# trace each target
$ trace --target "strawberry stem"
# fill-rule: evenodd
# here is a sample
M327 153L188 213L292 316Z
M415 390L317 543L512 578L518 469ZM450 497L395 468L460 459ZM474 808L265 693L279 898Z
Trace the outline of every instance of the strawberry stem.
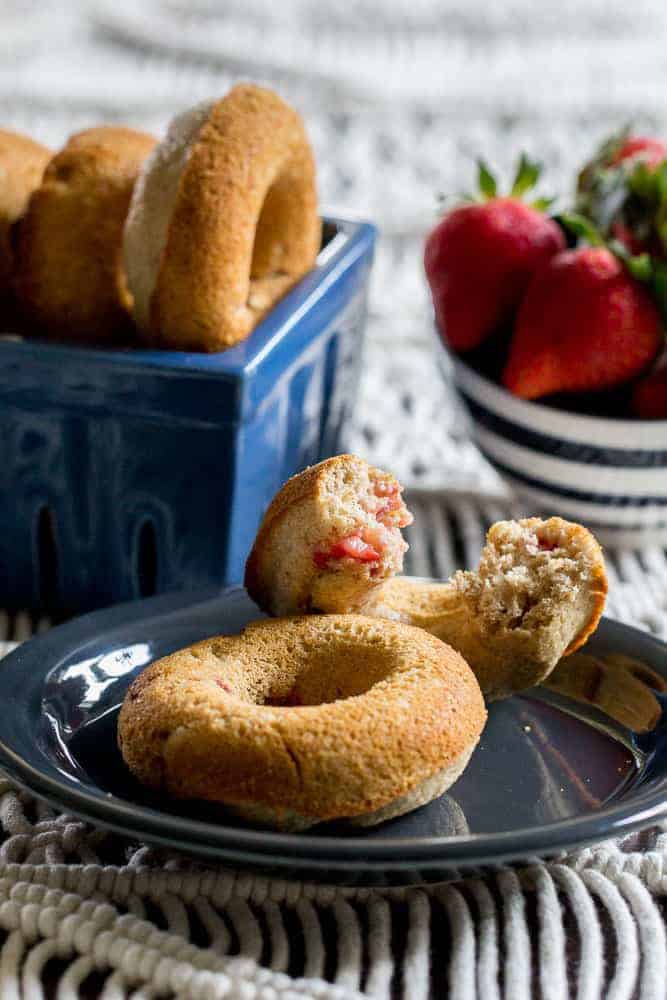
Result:
M477 159L478 173L478 187L485 199L491 199L496 197L497 191L497 181L485 162L481 159Z
M601 234L594 224L587 217L575 212L569 212L560 214L559 218L563 225L574 235L583 240L591 246L605 246L605 241Z
M530 160L526 154L522 152L518 165L511 191L511 196L519 198L534 187L538 180L542 170L542 166L539 162Z

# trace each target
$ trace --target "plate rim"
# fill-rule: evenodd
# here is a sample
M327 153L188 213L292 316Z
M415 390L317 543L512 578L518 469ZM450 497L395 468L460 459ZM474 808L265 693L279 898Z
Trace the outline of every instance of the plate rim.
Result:
M376 841L357 836L316 836L306 833L290 833L207 822L144 806L110 793L95 785L95 792L59 771L58 778L42 771L6 742L3 719L0 715L0 764L18 785L53 805L126 836L139 837L183 850L248 863L280 866L340 869L403 870L429 864L450 867L487 865L564 851L625 834L655 822L667 814L667 770L660 786L589 814L517 830L449 836L399 837ZM241 585L170 594L120 604L84 615L24 643L2 659L0 690L11 669L25 682L14 689L14 695L27 697L63 659L93 643L110 637L116 630L147 623L176 611L185 612L228 601L233 596L249 599ZM667 644L652 634L605 616L603 628L631 632L666 656ZM25 669L25 660L37 659L38 669ZM48 761L43 747L35 748Z

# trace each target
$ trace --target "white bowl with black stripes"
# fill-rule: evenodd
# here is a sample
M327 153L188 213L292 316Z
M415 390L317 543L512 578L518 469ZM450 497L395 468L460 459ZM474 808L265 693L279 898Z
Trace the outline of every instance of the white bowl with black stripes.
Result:
M476 444L511 488L537 512L556 513L589 526L606 544L639 545L667 544L667 420L652 421L595 417L571 412L520 399L482 375L459 358L449 354L457 390L470 415Z

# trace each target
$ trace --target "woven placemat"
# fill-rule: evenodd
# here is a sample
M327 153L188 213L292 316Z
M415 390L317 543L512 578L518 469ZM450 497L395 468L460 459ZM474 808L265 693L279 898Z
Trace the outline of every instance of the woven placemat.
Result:
M667 890L667 834L657 827L619 842L607 842L546 863L539 862L439 886L405 889L346 889L237 873L119 838L39 803L0 781L0 927L7 935L0 954L0 996L40 995L40 988L57 988L62 998L147 996L273 998L366 996L418 1000L447 996L462 1000L599 998L664 998L667 950L663 912ZM448 497L424 490L408 495L415 516L407 569L417 575L448 576L458 565L475 565L488 522L520 512L500 497L459 494ZM664 586L667 570L664 553L612 553L610 607L615 615L646 628L664 629ZM27 615L0 614L0 654L50 624Z

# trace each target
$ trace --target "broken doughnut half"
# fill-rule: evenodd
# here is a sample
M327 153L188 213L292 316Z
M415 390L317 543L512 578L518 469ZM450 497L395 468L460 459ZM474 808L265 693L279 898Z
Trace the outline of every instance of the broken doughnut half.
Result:
M398 480L355 456L344 455L325 461L292 478L279 492L266 513L246 567L246 586L250 595L263 610L275 616L311 612L353 612L400 621L424 629L455 648L471 666L487 699L501 698L544 681L561 658L579 648L597 627L606 600L607 580L602 550L587 528L556 517L497 522L490 528L477 570L460 571L444 584L400 577L406 544L400 530L413 520L402 499Z
M355 455L340 455L313 466L289 480L274 498L265 515L246 565L245 584L249 594L263 610L275 616L315 612L344 613L356 610L382 582L402 570L403 556L407 548L400 529L411 523L412 517L401 498L401 486L393 476L371 466Z

